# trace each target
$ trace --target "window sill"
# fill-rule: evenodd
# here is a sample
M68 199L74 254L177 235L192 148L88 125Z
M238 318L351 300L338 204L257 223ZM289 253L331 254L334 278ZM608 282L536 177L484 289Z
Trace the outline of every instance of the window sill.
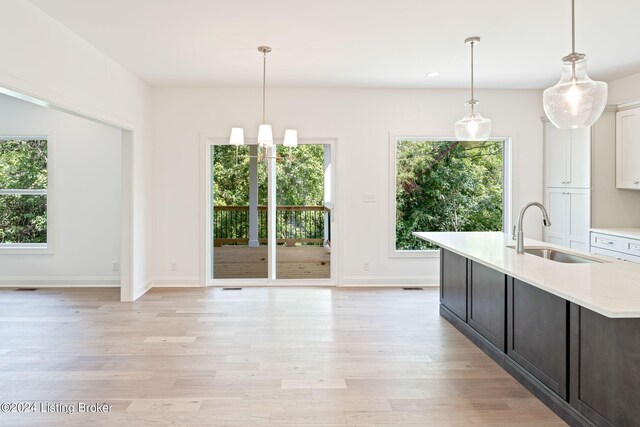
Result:
M9 244L0 245L0 255L28 255L49 254L53 254L53 248L49 245L31 245Z

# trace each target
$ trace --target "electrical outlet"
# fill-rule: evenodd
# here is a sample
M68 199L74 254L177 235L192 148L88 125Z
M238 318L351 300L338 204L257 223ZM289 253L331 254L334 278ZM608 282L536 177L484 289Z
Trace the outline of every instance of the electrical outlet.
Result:
M374 193L363 193L363 202L366 203L375 203L376 201L376 194Z
M369 271L369 262L364 262L363 265L363 270L365 271Z
M171 271L177 271L177 266L175 261L172 261L171 264Z
M112 264L112 271L116 272L119 271L119 262L117 261L113 261Z

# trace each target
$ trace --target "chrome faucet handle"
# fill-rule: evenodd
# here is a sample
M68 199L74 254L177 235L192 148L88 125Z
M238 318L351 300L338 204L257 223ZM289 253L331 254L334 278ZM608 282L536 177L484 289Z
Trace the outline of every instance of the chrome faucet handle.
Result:
M517 239L516 232L516 227L514 224L513 229L512 236L512 240L516 240Z

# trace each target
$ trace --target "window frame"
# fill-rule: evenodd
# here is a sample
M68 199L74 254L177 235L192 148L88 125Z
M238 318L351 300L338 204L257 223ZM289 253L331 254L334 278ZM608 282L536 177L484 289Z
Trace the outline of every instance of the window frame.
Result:
M389 246L389 258L439 258L439 251L431 249L419 250L396 250L396 181L397 167L396 148L398 140L435 141L456 141L456 138L450 135L444 132L438 133L427 131L389 131L389 227L388 232ZM503 233L510 229L512 222L512 211L511 207L512 197L511 150L511 138L492 136L488 141L503 141Z
M45 132L33 134L18 132L20 133L0 134L0 144L5 141L14 140L47 140L47 188L43 190L39 189L0 189L0 194L41 195L46 195L47 199L46 209L47 219L47 243L0 243L0 255L8 254L53 254L53 197L54 145L52 132Z

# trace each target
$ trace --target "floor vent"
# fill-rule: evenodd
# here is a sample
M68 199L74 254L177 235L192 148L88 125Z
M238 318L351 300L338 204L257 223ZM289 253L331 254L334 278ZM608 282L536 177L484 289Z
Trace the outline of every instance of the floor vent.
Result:
M241 288L234 288L228 287L226 288L222 288L223 291L238 291L243 289Z
M423 288L419 287L404 287L401 289L405 290L409 290L414 291L419 290L423 290Z
M36 288L19 288L15 289L15 291L35 291L38 289Z

